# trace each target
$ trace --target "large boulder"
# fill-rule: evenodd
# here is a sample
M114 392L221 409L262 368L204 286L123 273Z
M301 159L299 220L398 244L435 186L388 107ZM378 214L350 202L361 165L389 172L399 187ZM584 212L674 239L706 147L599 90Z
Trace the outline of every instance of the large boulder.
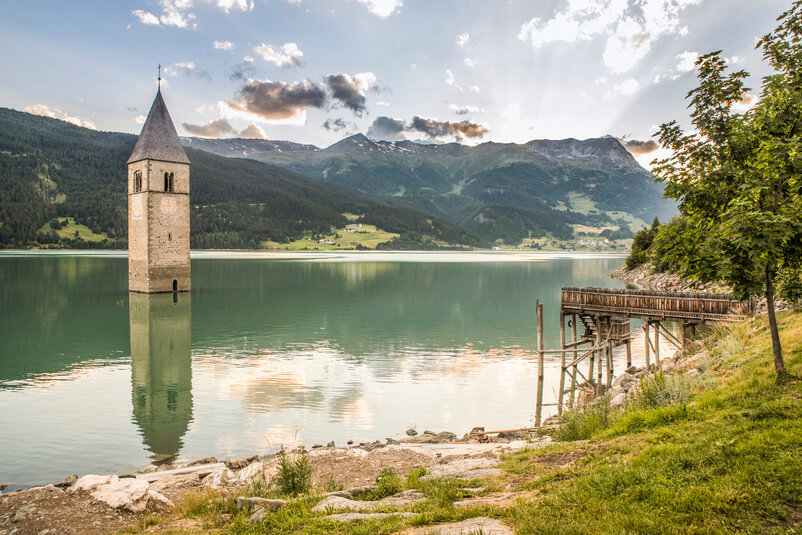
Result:
M86 475L76 481L75 485L68 490L68 492L87 492L95 499L106 504L115 509L123 509L133 512L141 512L148 508L149 503L158 508L166 507L173 508L172 502L158 492L149 490L149 483L145 480L129 478L121 479L114 475L107 476L95 475Z

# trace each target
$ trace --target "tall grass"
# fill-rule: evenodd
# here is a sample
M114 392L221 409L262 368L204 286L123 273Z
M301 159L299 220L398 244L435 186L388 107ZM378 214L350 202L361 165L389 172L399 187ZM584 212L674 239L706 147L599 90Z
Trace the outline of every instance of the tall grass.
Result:
M572 441L588 439L595 434L605 429L611 424L612 418L612 413L609 396L606 395L597 402L577 407L563 414L564 424L555 430L553 438L560 441Z
M278 470L276 478L276 485L279 491L284 495L293 496L307 493L311 491L311 474L312 470L306 453L302 453L290 456L282 449L279 453L279 461Z
M651 377L644 377L640 380L637 394L634 398L634 406L641 408L651 408L664 407L678 405L683 406L687 404L689 397L689 392L688 381L685 376L680 374L668 375L661 371L659 371Z

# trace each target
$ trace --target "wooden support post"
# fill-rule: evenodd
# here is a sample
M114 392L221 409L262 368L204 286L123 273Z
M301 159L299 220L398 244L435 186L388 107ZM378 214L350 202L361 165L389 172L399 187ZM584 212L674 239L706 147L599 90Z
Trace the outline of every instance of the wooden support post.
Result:
M602 345L601 322L601 318L596 315L596 353L598 357L597 362L596 393L598 396L601 392L602 384L603 350Z
M660 321L655 324L654 346L655 352L655 357L656 363L659 368L660 362L660 354L659 337L660 333L659 329L660 325Z
M691 324L691 337L695 339L696 335L696 324Z
M681 341L681 356L683 357L685 356L686 346L686 324L683 320L682 324Z
M626 348L626 358L627 368L631 367L632 365L632 355L631 334L629 340L628 338L625 344Z
M571 324L572 342L574 348L573 352L572 361L574 364L572 369L571 390L569 401L569 405L573 407L575 396L577 369L576 360L578 356L578 352L576 348L577 336L577 328L576 324L577 318L576 314L572 314Z
M648 371L650 364L650 336L649 329L650 323L647 319L643 327L644 333L645 357L645 366Z
M538 358L538 376L535 424L538 428L541 423L544 383L544 354L543 325L543 306L538 300L536 301L537 323L537 336Z
M566 350L565 346L566 342L565 323L565 317L561 310L560 317L560 336L562 353L561 351L561 370L558 395L558 415L561 416L563 411L563 398L565 387L565 377L567 372L566 367Z
M608 390L612 387L613 375L613 342L608 340L606 351L607 358L607 362L606 385Z

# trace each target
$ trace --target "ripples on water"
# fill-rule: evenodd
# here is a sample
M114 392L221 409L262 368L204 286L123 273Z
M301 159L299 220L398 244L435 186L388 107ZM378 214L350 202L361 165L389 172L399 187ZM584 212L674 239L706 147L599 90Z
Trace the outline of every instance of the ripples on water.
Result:
M539 297L545 303L546 347L558 346L557 326L561 285L622 287L606 275L622 262L620 257L479 253L416 253L319 254L193 253L193 290L191 295L128 296L126 257L118 253L68 254L0 253L0 420L1 482L24 485L52 482L69 473L118 473L169 460L217 456L221 458L270 451L280 444L358 441L397 437L409 426L464 433L473 425L501 428L531 425L534 408L536 374L534 301ZM548 362L546 396L553 395L559 366L556 360Z

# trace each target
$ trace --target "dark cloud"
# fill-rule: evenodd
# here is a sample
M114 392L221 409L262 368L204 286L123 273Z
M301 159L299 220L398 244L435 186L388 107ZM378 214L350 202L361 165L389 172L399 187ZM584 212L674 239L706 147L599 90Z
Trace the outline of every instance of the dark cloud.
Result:
M215 138L238 133L224 117L201 125L195 125L187 123L182 123L182 127L191 135L200 137Z
M403 138L403 133L405 130L405 125L403 120L393 118L385 116L379 116L373 121L366 134L369 137L377 139L398 140Z
M299 115L308 108L322 108L328 99L325 90L319 85L306 80L301 82L289 83L248 79L234 99L227 101L227 105L232 109L251 113L268 120L275 120L290 119Z
M659 148L658 144L653 140L644 141L636 140L628 140L623 142L626 149L635 156L639 156L653 152Z
M332 119L328 118L322 125L326 130L337 132L348 128L351 124L341 118Z
M483 125L466 120L457 122L443 121L419 116L415 116L409 124L405 124L402 120L383 116L376 118L367 131L367 135L373 138L393 140L404 139L403 133L413 131L420 132L431 138L438 138L448 136L453 136L459 140L463 138L481 138L490 130Z
M459 137L476 138L482 137L489 132L488 128L480 124L465 120L457 122L443 121L415 116L408 127L409 130L416 130L425 134L430 137L434 138L452 135Z
M134 112L138 112L139 110L137 107L133 106L128 106L125 108L127 111Z
M346 74L333 74L327 76L325 81L331 92L333 98L342 102L344 106L352 110L357 116L361 116L366 110L365 106L366 98L363 92L359 81Z

